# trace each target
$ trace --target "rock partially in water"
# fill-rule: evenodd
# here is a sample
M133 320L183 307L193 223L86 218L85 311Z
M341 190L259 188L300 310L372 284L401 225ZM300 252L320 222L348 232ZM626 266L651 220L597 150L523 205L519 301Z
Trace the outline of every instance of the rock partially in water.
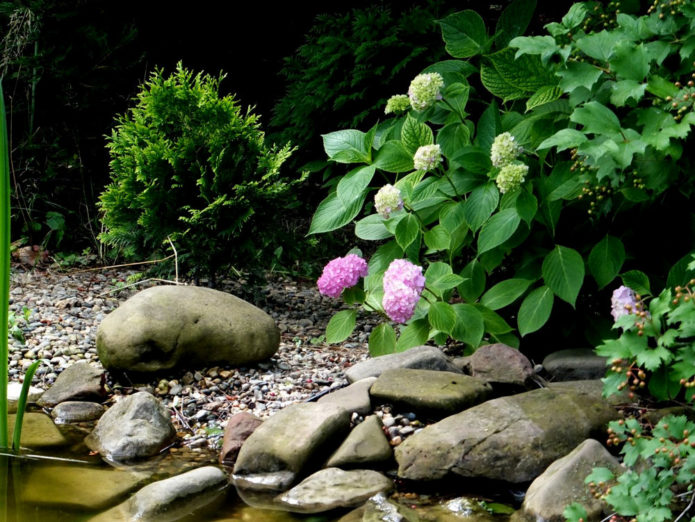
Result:
M301 403L289 406L271 417L258 427L244 443L238 455L234 469L234 483L240 485L237 480L249 476L287 471L296 476L313 465L318 465L327 455L323 456L337 447L349 429L350 414L342 408L331 404ZM268 489L269 484L265 481L264 489Z
M484 478L519 483L533 480L554 460L565 455L584 439L601 433L608 421L617 418L616 410L591 392L583 393L580 388L570 392L541 389L491 400L431 425L410 437L395 450L399 477L415 480L434 480L444 478L449 472L467 478Z
M8 407L8 413L15 413L17 408L17 404L22 388L22 383L16 382L9 382L7 391ZM27 404L36 403L44 392L44 391L30 385L27 400Z
M24 414L20 443L22 447L37 449L42 449L65 446L71 443L56 426L51 418L47 415L43 413L32 413ZM15 414L9 415L9 434L13 433L15 420Z
M527 491L521 509L528 520L546 520L550 522L560 522L565 520L563 513L565 507L575 502L581 503L586 509L588 516L588 520L600 520L602 512L609 508L605 502L592 496L583 481L595 467L607 467L617 475L624 471L615 457L610 454L599 442L593 439L587 439L578 446L567 455L555 461L539 476L532 482Z
M393 452L383 431L381 422L376 415L371 415L353 429L342 444L330 458L326 465L328 467L359 467L364 468L371 464L377 466L393 459Z
M219 457L220 463L229 466L233 466L236 461L239 452L246 439L264 422L252 414L247 412L242 412L235 415L229 420L225 429L223 442Z
M175 430L168 413L158 400L148 392L139 392L122 399L108 410L99 420L93 432L85 438L86 445L91 449L98 452L105 458L115 461L127 461L155 455L171 441L175 435Z
M392 481L380 473L370 470L362 470L344 471L338 468L326 468L315 473L290 490L278 496L276 500L279 507L298 513L318 513L339 508L345 508L358 506L377 493L390 491L393 487Z
M375 400L392 404L411 410L422 412L431 417L439 418L459 412L469 407L484 401L492 391L490 385L478 378L451 372L428 370L399 368L384 371L371 387L370 394Z
M174 521L187 517L199 515L198 519L205 520L203 513L220 502L225 498L228 486L227 476L222 470L213 466L206 466L163 480L155 482L144 487L123 503L91 519L91 522L123 522L136 520L157 522Z
M39 406L52 407L62 402L76 400L100 400L106 397L107 393L104 387L105 381L105 374L103 369L97 368L86 362L78 362L66 368L57 378L53 385L42 395L38 401Z
M345 388L334 391L320 398L318 402L323 404L330 403L338 405L350 412L355 412L361 415L366 415L370 413L372 409L371 401L369 391L372 384L376 381L376 377L368 377L353 383Z
M398 368L413 368L446 371L461 373L452 363L449 359L439 348L431 346L418 346L402 352L384 355L368 359L356 364L345 371L346 378L352 383L367 377L377 377L387 369Z
M57 424L61 424L83 422L93 421L98 419L103 415L106 410L104 406L98 403L77 401L67 401L59 404L52 410L51 415Z
M123 499L126 494L133 490L147 478L145 474L134 473L112 469L99 469L86 466L52 464L36 467L23 477L19 491L22 502L32 505L90 511L102 510Z
M280 335L273 319L260 309L230 294L202 287L186 286L161 286L143 290L129 299L104 319L98 327L96 342L100 360L106 369L141 372L153 372L170 369L183 365L188 369L218 363L239 366L264 360L274 355L279 346Z

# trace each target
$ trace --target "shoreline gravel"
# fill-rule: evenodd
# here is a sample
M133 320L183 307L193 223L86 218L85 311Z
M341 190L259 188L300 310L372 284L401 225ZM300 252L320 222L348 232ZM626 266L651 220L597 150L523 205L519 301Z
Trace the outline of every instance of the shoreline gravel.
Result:
M169 374L147 377L145 382L116 382L111 375L107 382L114 396L145 390L155 393L174 412L183 443L190 448L219 447L227 418L242 411L248 411L263 419L288 405L345 385L344 370L368 356L367 344L369 333L376 323L376 317L359 315L356 331L341 345L328 345L324 341L325 326L332 315L342 307L342 301L321 296L314 283L269 273L267 282L259 288L250 288L245 279L223 280L216 288L248 300L249 295L260 297L258 306L273 317L281 331L281 343L278 351L270 360L248 367L234 368L225 366L173 371ZM29 268L16 264L11 268L10 309L15 315L17 328L24 334L25 343L10 337L10 381L21 381L25 370L36 359L42 360L31 385L44 390L52 384L59 373L72 363L83 360L100 367L95 344L96 328L103 317L136 292L161 282L147 282L119 290L137 270L126 268L112 268L64 271L48 268ZM23 308L29 309L28 320L24 320Z

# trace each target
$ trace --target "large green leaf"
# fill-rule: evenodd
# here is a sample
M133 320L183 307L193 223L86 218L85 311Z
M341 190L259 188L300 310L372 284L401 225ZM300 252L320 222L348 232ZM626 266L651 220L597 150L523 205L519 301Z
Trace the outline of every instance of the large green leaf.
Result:
M424 235L424 241L427 247L433 252L445 250L449 249L451 242L451 236L447 229L442 225L436 225L436 226L426 231Z
M509 208L500 211L491 217L483 226L478 237L477 249L479 255L492 249L502 244L512 236L519 226L521 219L515 208Z
M564 92L571 93L579 88L583 88L590 90L603 73L602 69L583 62L578 62L572 61L567 63L565 68L559 70L557 74L561 78L560 85Z
M619 79L632 80L638 82L642 82L649 73L650 69L650 59L647 50L643 44L634 45L635 43L623 40L615 47L613 55L609 61L611 70L618 75Z
M636 270L631 270L621 274L621 277L623 284L642 296L646 296L651 294L650 283L649 278L643 272Z
M519 333L523 336L536 331L542 327L548 320L552 310L554 299L553 291L548 287L544 285L535 289L526 296L519 309L518 318L518 325Z
M452 108L459 118L464 119L468 114L465 109L469 98L470 88L467 84L458 83L447 85L443 93L444 99L448 102L448 106Z
M405 147L401 141L395 140L390 140L383 144L376 156L374 166L387 172L396 173L408 172L413 169L413 155Z
M571 121L580 124L584 126L584 132L599 134L615 134L620 132L621 128L619 120L615 113L604 105L596 101L591 101L576 109L570 117Z
M394 353L396 350L396 335L392 326L387 323L382 323L372 330L369 339L369 350L372 357Z
M481 304L486 307L492 310L497 310L506 306L512 303L526 291L532 282L531 280L513 278L501 282L489 289L481 298Z
M428 313L428 319L432 327L437 330L449 334L453 331L457 321L457 316L452 305L445 302L438 301L431 304Z
M464 342L474 347L478 347L481 341L485 331L485 326L483 316L479 310L475 306L465 303L457 303L451 306L456 315L456 324L451 335L454 339Z
M396 351L401 352L413 347L423 345L428 340L429 332L429 321L425 318L411 321L402 331L398 339L396 347Z
M366 197L366 191L361 196L347 204L337 197L336 193L331 194L320 203L312 219L309 231L309 234L323 233L338 229L352 221L360 211Z
M450 55L456 58L468 58L486 52L489 45L489 41L484 21L475 11L469 10L464 10L450 15L439 21L446 50Z
M542 265L542 273L545 284L560 298L567 302L574 307L578 294L583 282L585 271L583 259L578 252L570 248L557 245L545 258Z
M634 80L622 80L613 84L613 88L610 99L613 104L619 107L625 106L630 99L635 102L639 102L643 98L647 85L646 83L640 83Z
M502 48L507 46L511 39L524 33L530 22L536 7L536 0L514 0L505 8L498 20L495 33L497 34L495 40L498 48Z
M355 235L361 239L368 240L380 240L388 238L393 235L385 226L383 216L376 214L372 214L356 222L355 227Z
M579 146L588 139L585 134L580 131L573 129L562 129L543 141L538 147L538 149L546 149L555 146L559 152L560 151Z
M401 130L401 141L406 150L409 152L412 157L420 146L428 145L432 144L434 140L432 130L428 125L419 122L408 113Z
M356 309L338 311L330 320L326 328L326 341L329 343L338 343L343 341L348 338L355 328L356 322Z
M490 182L486 184L478 187L473 190L463 205L463 210L467 225L472 231L477 231L492 214L497 207L499 200L499 191L494 182Z
M502 132L502 124L499 109L495 100L492 100L479 119L476 131L475 143L485 152L489 153L492 144L496 136Z
M467 126L458 122L445 125L438 132L436 142L440 145L442 153L448 157L453 157L470 144L470 131Z
M614 236L606 235L603 239L596 244L591 251L588 258L588 264L589 270L596 281L599 288L603 288L612 281L619 273L625 259L625 250L622 242Z
M353 129L346 129L322 135L324 148L325 152L331 160L341 163L371 163L371 152L370 154L371 143L367 144L367 135L363 132Z
M502 335L511 332L513 329L498 313L480 304L474 304L475 308L480 312L484 320L485 330L491 334L496 335Z
M427 280L427 288L440 298L442 298L445 292L456 287L463 282L463 278L457 274L453 274L452 269L447 263L441 262L435 262L430 264L425 274L426 282Z
M365 191L368 187L376 171L375 166L366 166L354 169L341 178L336 189L337 196L346 207L363 196Z
M477 259L473 259L464 268L460 274L465 279L458 287L459 294L465 299L469 301L473 301L479 297L485 289L486 281L486 274L481 264Z
M527 112L539 106L549 103L558 99L562 96L563 92L559 86L556 85L552 86L542 86L526 101L526 110Z
M409 212L398 224L395 231L396 240L401 248L404 250L417 238L420 231L420 225L417 218Z
M585 35L576 40L577 47L587 55L592 58L604 63L608 61L613 55L616 45L621 41L622 37L619 32L602 30L602 31Z
M505 101L517 99L531 96L542 87L556 85L557 81L554 75L544 67L539 57L534 55L523 55L515 60L515 51L509 47L486 57L481 66L481 80L486 89L496 96L500 97Z

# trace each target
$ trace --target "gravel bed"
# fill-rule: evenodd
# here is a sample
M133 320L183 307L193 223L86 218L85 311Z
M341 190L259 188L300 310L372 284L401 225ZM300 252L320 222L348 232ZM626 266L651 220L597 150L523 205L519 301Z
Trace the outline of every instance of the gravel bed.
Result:
M239 412L248 410L262 419L290 404L302 401L345 385L344 370L368 356L367 340L377 318L361 314L355 332L341 345L328 345L323 340L326 325L333 313L340 309L342 302L319 295L313 282L296 280L271 274L263 287L251 288L243 278L222 281L218 288L246 299L253 294L258 305L273 317L281 331L281 342L278 352L269 360L250 367L233 368L225 366L178 371L152 378L146 382L115 382L109 378L109 386L115 395L146 389L159 396L174 413L185 445L191 448L219 445L226 419ZM42 390L50 386L61 371L76 361L86 360L100 368L95 343L97 326L104 316L137 291L157 283L149 282L132 287L119 289L135 271L115 268L63 272L53 269L28 268L13 264L11 272L10 311L15 314L17 328L23 333L24 343L10 336L10 380L22 381L24 370L36 359L42 360L32 384ZM28 318L24 319L25 308Z

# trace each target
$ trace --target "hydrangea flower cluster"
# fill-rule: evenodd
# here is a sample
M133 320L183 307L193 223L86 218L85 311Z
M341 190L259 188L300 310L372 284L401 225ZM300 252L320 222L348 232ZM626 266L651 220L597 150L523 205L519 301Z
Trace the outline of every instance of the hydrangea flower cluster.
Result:
M318 280L317 285L321 294L335 298L339 297L343 289L356 285L360 277L365 277L368 271L368 267L366 261L360 257L354 254L348 254L347 256L334 259L329 262L324 268L322 274Z
M422 267L415 265L404 259L397 259L392 261L385 273L383 279L384 295L382 301L383 308L390 319L399 323L406 323L412 316L425 284L425 278L422 272Z
M522 151L522 149L515 140L514 136L507 131L496 136L491 146L491 160L494 167L501 168L513 162L519 155Z
M621 286L614 290L611 300L611 314L615 321L621 317L635 312L641 309L641 303L637 300L635 292L630 288L626 286Z
M390 184L387 184L380 188L375 196L374 200L376 211L385 219L389 218L391 212L402 209L404 204L400 190Z
M417 170L421 170L426 172L435 169L442 160L440 145L436 144L434 145L425 145L418 148L413 157L414 167Z
M433 105L436 101L442 99L440 91L444 84L443 77L438 73L427 73L416 76L412 81L409 87L408 94L411 106L417 111L421 111L426 109Z
M410 99L408 95L395 95L390 98L387 101L385 109L385 114L392 114L390 113L398 114L402 113L406 111L410 108Z
M528 166L520 162L513 162L502 167L496 178L496 183L501 193L511 192L519 188L524 181L529 169Z

